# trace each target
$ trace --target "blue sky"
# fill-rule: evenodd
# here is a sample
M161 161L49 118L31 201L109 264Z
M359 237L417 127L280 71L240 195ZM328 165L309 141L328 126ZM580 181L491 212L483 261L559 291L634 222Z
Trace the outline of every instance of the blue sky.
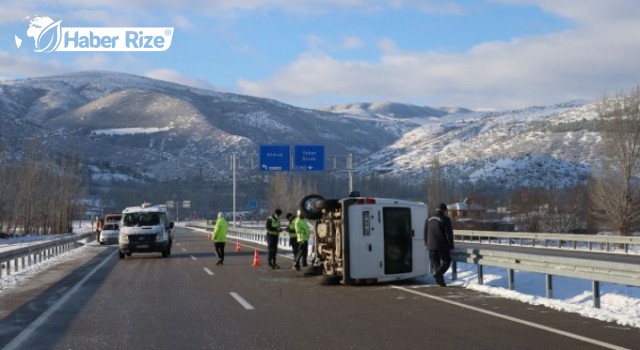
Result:
M495 109L519 108L581 99L592 100L637 86L640 82L640 20L640 2L632 0L489 0L485 1L377 0L219 0L204 1L144 0L58 0L53 7L49 1L4 0L0 5L0 79L23 78L98 69L125 72L216 90L272 98L298 106L313 108L349 102L390 101L421 105ZM32 47L15 47L14 35L25 37L28 22L22 19L34 15L48 16L68 27L176 27L172 46L165 52L122 52L118 53L70 52L34 53Z

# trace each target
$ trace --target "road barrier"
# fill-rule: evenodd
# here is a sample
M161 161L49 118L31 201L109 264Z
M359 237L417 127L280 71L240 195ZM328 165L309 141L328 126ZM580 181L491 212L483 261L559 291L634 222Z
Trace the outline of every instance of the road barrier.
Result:
M87 234L75 235L66 237L42 243L29 245L29 246L8 251L0 254L0 278L11 275L12 272L16 273L23 269L50 259L58 255L66 253L82 245L78 241L89 238L90 240L96 233L85 233Z
M621 252L625 254L640 254L640 237L636 236L615 236L593 235L561 233L538 233L516 232L483 231L463 230L454 230L455 241L477 243L528 246L536 247L555 248L608 252L609 253Z
M625 263L588 259L554 256L526 253L518 253L511 251L500 251L489 248L469 248L464 250L457 249L453 251L452 278L457 279L457 262L473 264L477 265L477 276L479 285L483 285L483 266L489 266L507 269L509 290L515 289L515 270L534 272L545 274L546 295L549 298L553 298L553 276L562 276L592 281L593 307L600 308L600 283L603 282L640 287L640 265L636 262Z

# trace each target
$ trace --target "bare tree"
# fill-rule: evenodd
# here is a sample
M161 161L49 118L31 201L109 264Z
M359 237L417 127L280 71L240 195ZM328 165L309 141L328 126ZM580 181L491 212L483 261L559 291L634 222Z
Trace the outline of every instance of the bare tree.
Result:
M426 180L427 200L430 209L435 209L438 205L438 204L450 199L448 195L448 182L445 176L444 169L440 162L438 157L434 156L430 162L429 173Z
M597 219L622 235L627 236L640 228L640 193L638 183L638 173L640 165L640 87L636 87L627 94L622 93L612 98L603 98L598 106L599 119L604 151L607 156L604 165L604 170L592 178L590 186L590 196L593 213Z
M315 193L317 189L315 183L308 181L304 181L301 177L302 175L283 173L276 173L270 177L268 194L269 198L269 203L272 209L279 208L283 210L283 212L294 212L298 209L299 202L305 195Z

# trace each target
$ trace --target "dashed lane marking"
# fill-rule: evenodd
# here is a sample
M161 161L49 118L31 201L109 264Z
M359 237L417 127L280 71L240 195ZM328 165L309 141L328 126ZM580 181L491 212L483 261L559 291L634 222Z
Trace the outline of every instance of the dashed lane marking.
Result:
M247 310L254 310L254 307L245 300L235 292L230 292L230 295Z
M212 276L214 275L214 272L213 272L209 269L206 267L203 268L206 273Z

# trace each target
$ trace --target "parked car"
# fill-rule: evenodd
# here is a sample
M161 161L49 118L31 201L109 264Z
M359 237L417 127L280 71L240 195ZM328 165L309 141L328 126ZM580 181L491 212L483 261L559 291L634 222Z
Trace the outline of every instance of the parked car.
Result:
M108 244L113 244L118 243L119 236L120 232L120 228L118 223L110 222L112 223L106 223L103 227L100 233L99 240L100 245Z

